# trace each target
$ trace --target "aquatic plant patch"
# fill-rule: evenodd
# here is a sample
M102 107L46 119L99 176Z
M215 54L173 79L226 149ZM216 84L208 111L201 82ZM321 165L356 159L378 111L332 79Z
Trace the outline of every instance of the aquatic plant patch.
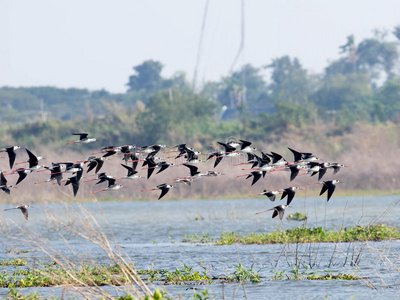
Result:
M282 230L277 229L270 233L263 233L261 234L251 233L246 236L232 232L222 232L219 238L215 240L211 238L205 232L201 235L185 235L183 241L194 243L212 243L216 245L229 245L237 243L244 244L275 244L298 243L317 243L369 241L379 241L395 239L400 239L400 230L396 227L391 227L384 225L373 225L369 226L360 226L344 228L336 231L325 229L321 227L308 228L300 227L293 229Z
M112 285L117 286L122 285L128 282L121 269L117 265L103 266L97 266L83 265L78 268L66 270L58 267L52 267L48 266L38 269L16 269L10 274L4 271L0 273L0 288L6 288L47 287L64 285L68 284L76 286L97 286ZM272 271L274 275L271 278L261 277L258 271L245 268L240 264L235 266L232 273L220 276L215 276L211 274L205 269L200 272L183 264L181 269L176 268L174 271L150 269L146 270L139 270L138 273L144 281L157 282L167 285L206 285L216 283L225 283L244 282L259 283L262 279L267 280L330 280L334 279L351 280L359 279L357 275L346 274L341 272L337 274L332 274L326 270L324 275L320 275L315 271L309 273L307 268L300 270L296 267L292 270L288 272L284 271Z
M24 266L28 264L26 260L22 258L15 258L11 260L0 260L0 266Z

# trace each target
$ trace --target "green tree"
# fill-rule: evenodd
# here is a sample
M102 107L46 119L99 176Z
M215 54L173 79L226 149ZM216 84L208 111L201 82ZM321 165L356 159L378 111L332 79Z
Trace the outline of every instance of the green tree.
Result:
M368 75L371 82L378 81L383 70L387 78L391 78L394 75L393 70L396 63L399 57L398 51L395 43L393 42L386 41L386 33L376 30L375 33L375 37L371 38L365 39L356 45L354 36L352 35L348 36L346 44L340 46L341 52L344 56L330 64L326 69L326 77L337 76L335 75L339 74L364 73Z
M207 128L214 113L215 103L212 101L190 91L173 90L164 90L150 96L146 105L146 109L137 116L137 124L140 135L140 139L145 144L174 142L178 143L207 131Z
M275 59L270 64L265 67L272 70L271 77L271 83L268 88L271 94L271 97L274 102L283 101L289 101L304 103L309 95L310 91L310 82L306 70L301 65L297 58L292 59L288 56L283 56L283 57Z
M161 88L163 79L162 81L161 72L164 66L160 62L152 60L147 60L141 64L134 67L133 68L136 74L130 76L127 84L128 88L128 92L133 90L138 91L143 90L147 92L153 92Z
M320 107L321 112L332 111L337 111L341 110L343 105L358 102L364 102L374 96L370 85L368 76L364 74L337 74L336 76L324 79L321 87L312 97L313 101Z
M229 76L223 77L221 81L217 83L208 83L204 85L201 93L209 97L216 98L221 105L226 107L230 117L238 117L248 112L255 114L266 109L268 102L267 90L265 81L260 73L260 69L256 68L249 64L245 64L239 71L234 72Z
M396 121L396 123L400 121L400 78L392 78L384 83L384 85L378 90L377 95L377 101L383 106L384 114L387 119L391 119Z

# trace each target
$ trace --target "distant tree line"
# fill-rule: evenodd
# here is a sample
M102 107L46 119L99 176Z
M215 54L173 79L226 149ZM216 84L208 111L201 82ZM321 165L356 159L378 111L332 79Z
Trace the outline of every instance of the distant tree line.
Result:
M248 64L218 81L205 82L199 90L193 90L184 73L178 72L168 79L162 76L163 65L160 61L148 60L133 68L134 74L129 77L127 84L127 92L122 94L112 94L104 90L92 91L85 89L62 89L51 87L14 88L8 87L0 87L0 104L3 108L0 112L2 123L12 124L36 121L40 123L50 118L64 121L81 120L88 127L92 124L97 124L102 120L115 121L112 126L129 126L134 138L144 144L162 141L166 142L177 141L184 138L193 138L197 141L233 134L238 132L256 139L264 137L266 132L275 132L295 128L303 128L315 124L331 124L339 134L349 130L355 122L400 122L400 67L399 63L400 25L393 32L375 31L372 37L357 42L355 36L349 36L343 45L339 46L340 58L329 63L322 74L310 74L302 65L298 59L287 56L278 57L265 65L258 67Z

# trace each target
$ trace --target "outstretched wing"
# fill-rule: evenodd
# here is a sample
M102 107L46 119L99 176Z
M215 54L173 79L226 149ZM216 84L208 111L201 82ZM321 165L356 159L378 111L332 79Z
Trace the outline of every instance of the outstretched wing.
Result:
M253 175L253 180L251 185L253 185L261 178L262 174L258 172L254 172Z
M299 152L295 150L288 147L289 150L293 153L294 157L294 162L300 161L302 158L302 153Z
M295 191L291 190L287 190L287 191L285 190L288 196L287 203L288 206L292 201L295 195Z
M252 143L248 141L240 140L241 144L242 142L241 146L241 150L242 150L247 147L251 145Z
M167 169L167 168L171 165L167 164L163 163L165 164L161 164L161 168L160 169L156 174L160 173Z
M86 138L87 138L88 134L89 133L74 133L71 135L79 135L80 140L82 140Z
M327 172L327 168L321 168L319 171L318 180L320 181L322 178L326 173Z
M104 164L104 160L100 159L96 159L97 164L96 168L95 173L98 173Z
M168 193L169 189L168 187L163 187L165 188L161 188L161 193L158 199L159 200Z
M189 168L190 170L190 176L194 176L198 174L199 173L198 171L198 167L188 164L182 164L185 166Z
M223 157L220 153L219 156L218 155L215 159L214 168L222 161Z
M0 186L5 186L7 185L7 181L3 173L4 172L0 172Z
M98 161L93 160L89 162L87 172L88 173L95 168L98 163L96 162Z
M323 185L319 195L321 195L325 193L327 191L328 187L326 183L323 183Z
M9 157L9 161L10 169L12 169L15 161L16 155L14 151L13 147L8 147L7 149L6 147L6 152L7 152Z
M291 172L290 181L293 181L299 173L299 169L298 166L291 166L290 169Z
M36 166L38 163L39 162L37 158L30 150L26 149L27 152L29 157L29 166L30 168Z
M19 207L19 208L24 216L27 221L28 219L28 209L24 207Z
M25 169L20 169L18 170L17 171L17 172L19 176L18 181L17 179L16 185L17 185L28 176L27 175L25 172Z
M126 169L128 170L128 174L127 175L128 177L132 175L133 175L134 170L133 169L133 168L123 164L120 165L122 166Z
M336 187L336 185L334 184L330 184L328 187L328 194L327 201L329 201L331 197L332 196L334 191Z

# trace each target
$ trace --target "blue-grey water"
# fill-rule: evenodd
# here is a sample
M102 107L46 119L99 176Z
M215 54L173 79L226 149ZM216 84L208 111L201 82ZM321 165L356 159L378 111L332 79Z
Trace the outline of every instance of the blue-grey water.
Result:
M78 204L38 204L29 209L29 221L25 221L18 209L1 213L0 261L24 256L32 265L64 257L77 263L81 262L107 264L110 260L105 251L86 239L79 237L79 233L95 238L101 229L110 241L112 249L121 253L135 264L137 269L166 269L172 271L185 265L203 272L202 264L215 276L222 276L233 272L239 263L247 269L252 268L261 275L261 282L256 284L247 282L242 286L236 283L196 286L200 291L205 288L217 299L267 299L271 297L278 299L292 298L297 299L341 299L362 298L391 299L398 298L400 281L399 241L357 243L280 245L242 245L216 246L209 244L199 244L183 243L184 234L189 235L208 233L211 238L218 238L223 230L242 234L270 232L276 229L282 230L305 225L309 227L319 226L330 229L380 223L400 227L400 196L380 197L333 197L328 204L324 198L295 198L282 221L271 218L272 212L256 215L255 213L276 206L280 201L271 202L266 198L223 200L191 200L136 202L97 202ZM290 273L295 264L299 264L302 271L306 267L323 275L329 269L334 275L339 272L354 273L366 279L353 281L339 280L316 281L300 280L273 280L273 270ZM19 290L23 294L36 292L45 297L81 297L70 291L57 286L56 288L29 288ZM187 286L168 286L162 287L173 297L187 299L194 294ZM307 222L287 221L287 214L297 211L304 212L308 217ZM114 287L103 287L112 294L118 295ZM4 297L10 291L0 288L0 296ZM0 267L0 270L10 271L15 267ZM32 251L25 253L15 253L15 249ZM351 259L359 261L358 267L351 263ZM7 206L1 205L1 211Z

